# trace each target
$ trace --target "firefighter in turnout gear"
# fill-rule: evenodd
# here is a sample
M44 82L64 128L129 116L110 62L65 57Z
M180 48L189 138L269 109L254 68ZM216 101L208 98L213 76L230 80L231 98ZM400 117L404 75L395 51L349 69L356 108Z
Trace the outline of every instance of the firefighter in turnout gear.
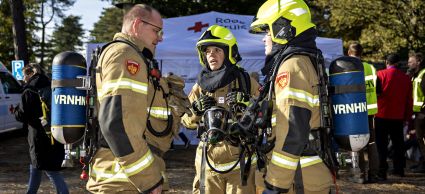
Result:
M329 193L332 182L332 174L321 158L317 144L317 133L320 133L321 117L319 94L319 78L316 67L321 58L321 52L317 49L315 41L317 34L315 26L311 21L311 16L308 6L301 0L282 1L276 0L267 0L260 8L250 28L250 33L266 33L264 38L266 53L266 61L262 73L269 78L271 73L275 75L275 79L269 81L274 84L273 90L275 97L273 101L273 111L276 115L276 119L271 121L276 138L276 142L267 165L264 177L264 183L266 187L264 193Z
M162 96L166 90L160 89L164 84L159 81L159 73L153 67L153 56L157 44L162 41L162 19L158 11L148 5L138 4L133 7L124 17L122 31L114 36L114 40L125 41L111 44L103 51L96 68L96 78L99 112L99 124L101 132L98 149L90 163L90 176L86 189L94 193L161 193L163 180L158 160L153 150L148 145L145 135L148 127L149 121L153 128L160 130L161 125L156 123L154 119L165 115L169 116L168 110L163 110L162 100L149 101L154 99L153 95Z
M198 76L197 82L193 87L189 95L189 99L192 104L194 114L192 116L184 115L182 118L182 124L188 128L198 128L198 133L202 133L202 125L205 125L205 130L207 130L208 123L205 119L206 112L224 109L232 115L239 113L246 107L250 100L251 96L258 96L259 85L254 79L250 78L248 73L237 64L241 59L238 51L236 39L231 32L227 28L217 25L213 25L206 30L202 35L196 45L201 63L204 67ZM252 165L246 180L246 186L242 185L240 161L238 162L240 151L239 145L223 134L218 132L212 135L209 140L202 139L197 149L195 162L196 174L193 185L193 193L221 194L247 194L255 192L254 179L254 172L256 159L255 155L251 157L252 161ZM230 117L226 121L228 126L236 120ZM223 171L230 171L225 173L220 173L214 170ZM227 134L227 129L225 126L222 130ZM240 159L246 161L248 157ZM206 160L210 161L207 166ZM208 132L203 133L205 136Z

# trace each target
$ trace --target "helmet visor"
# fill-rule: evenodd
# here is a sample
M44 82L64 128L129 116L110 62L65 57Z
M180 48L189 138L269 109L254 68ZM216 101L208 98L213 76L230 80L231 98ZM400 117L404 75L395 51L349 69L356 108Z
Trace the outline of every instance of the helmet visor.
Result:
M258 18L256 17L254 17L252 24L251 24L249 32L254 34L259 33L266 33L266 30L269 29L269 25L266 23L260 23L262 22L258 21Z
M201 52L205 52L206 48L209 46L213 46L218 47L224 50L227 50L225 49L229 46L223 43L215 42L204 42L201 44L199 44L199 49Z

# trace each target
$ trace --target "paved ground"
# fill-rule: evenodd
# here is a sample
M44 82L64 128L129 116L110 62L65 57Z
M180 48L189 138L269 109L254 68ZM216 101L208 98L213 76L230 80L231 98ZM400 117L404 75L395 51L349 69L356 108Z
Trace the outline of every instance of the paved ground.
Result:
M27 186L29 166L28 146L26 142L26 136L24 132L12 132L14 133L0 134L0 193L25 193ZM353 193L357 194L364 193L425 193L425 174L414 174L407 171L406 177L402 177L389 176L387 181L376 184L360 184L352 183L347 181L349 174L345 172L341 172L341 179L337 181L339 193ZM177 149L166 154L166 158L171 190L166 193L191 193L191 187L194 174L194 167L193 167L195 151L195 147L188 149ZM74 168L69 168L63 171L62 170L71 193L88 193L85 189L85 183L78 178L82 170L78 166ZM45 175L42 184L38 193L55 193L54 188ZM335 193L335 186L332 192Z

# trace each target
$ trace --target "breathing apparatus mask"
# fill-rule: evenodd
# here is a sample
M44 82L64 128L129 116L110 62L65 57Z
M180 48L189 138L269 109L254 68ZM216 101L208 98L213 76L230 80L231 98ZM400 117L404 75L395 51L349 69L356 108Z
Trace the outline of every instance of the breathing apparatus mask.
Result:
M229 114L229 112L223 108L221 107L215 106L205 111L205 112L203 116L205 131L205 135L206 141L207 141L212 144L215 144L224 140L227 133L227 129Z

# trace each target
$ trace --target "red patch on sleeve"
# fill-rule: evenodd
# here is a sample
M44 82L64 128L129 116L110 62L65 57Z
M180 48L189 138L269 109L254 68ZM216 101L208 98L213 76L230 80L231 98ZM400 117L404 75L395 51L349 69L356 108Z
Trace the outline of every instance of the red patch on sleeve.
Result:
M140 69L140 64L139 64L136 62L132 60L127 60L126 63L126 67L128 71L131 75L133 75L137 74Z
M282 89L284 89L287 85L289 81L289 72L282 72L278 74L275 81L277 86L281 88Z

